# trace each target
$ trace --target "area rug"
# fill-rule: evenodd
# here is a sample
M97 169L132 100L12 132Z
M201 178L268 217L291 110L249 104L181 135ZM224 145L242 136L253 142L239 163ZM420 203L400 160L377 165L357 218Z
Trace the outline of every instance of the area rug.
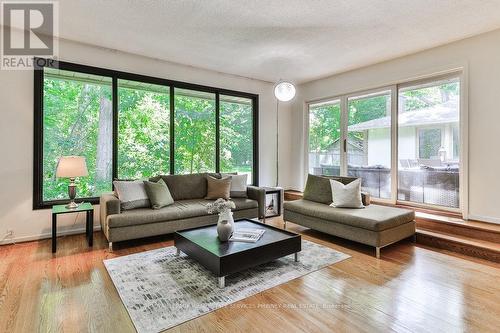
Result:
M136 329L140 333L159 332L253 295L348 258L348 255L309 241L302 240L302 250L299 255L299 262L295 262L292 255L226 277L226 288L220 289L217 285L217 277L183 253L177 257L175 247L169 247L106 260L104 264L131 318Z

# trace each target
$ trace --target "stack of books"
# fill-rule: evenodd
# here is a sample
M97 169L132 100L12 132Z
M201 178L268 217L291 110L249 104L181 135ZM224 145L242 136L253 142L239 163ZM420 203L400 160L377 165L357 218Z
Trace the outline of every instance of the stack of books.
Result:
M229 241L238 242L256 243L262 236L265 232L265 230L263 229L244 228L240 228L240 229L235 230L232 235L229 239Z

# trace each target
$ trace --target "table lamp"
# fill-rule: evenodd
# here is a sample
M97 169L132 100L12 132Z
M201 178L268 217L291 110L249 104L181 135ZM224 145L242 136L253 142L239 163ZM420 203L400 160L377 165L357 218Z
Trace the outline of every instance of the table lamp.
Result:
M76 196L76 191L75 178L78 177L87 176L88 172L85 158L81 156L62 156L59 160L57 165L56 172L56 177L61 178L70 178L70 183L68 186L68 194L70 199L70 203L65 207L69 209L74 209L78 207L78 205L74 200Z

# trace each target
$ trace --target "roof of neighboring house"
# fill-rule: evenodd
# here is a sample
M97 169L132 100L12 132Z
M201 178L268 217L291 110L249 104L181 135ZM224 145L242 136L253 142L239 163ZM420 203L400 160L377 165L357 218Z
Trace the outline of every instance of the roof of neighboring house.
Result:
M459 117L458 104L456 100L452 100L442 104L435 105L431 107L414 110L401 113L398 114L398 122L400 127L430 125L448 123L459 122ZM353 132L382 128L391 128L391 116L386 117L380 118L348 126L348 131Z
M355 150L363 151L363 140L361 140L352 136L351 135L347 141L347 143L348 147L352 147ZM338 149L340 145L340 138L338 138L329 146L328 151L329 152L338 150Z

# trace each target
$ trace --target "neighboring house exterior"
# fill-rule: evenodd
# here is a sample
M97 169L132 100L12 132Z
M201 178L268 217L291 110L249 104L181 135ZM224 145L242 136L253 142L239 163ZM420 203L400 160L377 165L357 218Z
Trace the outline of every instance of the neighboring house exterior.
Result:
M400 162L405 159L416 160L441 160L445 163L457 163L459 158L459 110L458 101L452 100L445 103L422 109L399 113L398 118L398 155ZM366 143L366 160L359 165L372 166L380 165L390 167L391 163L390 134L391 117L385 117L349 126L348 132L363 132Z

